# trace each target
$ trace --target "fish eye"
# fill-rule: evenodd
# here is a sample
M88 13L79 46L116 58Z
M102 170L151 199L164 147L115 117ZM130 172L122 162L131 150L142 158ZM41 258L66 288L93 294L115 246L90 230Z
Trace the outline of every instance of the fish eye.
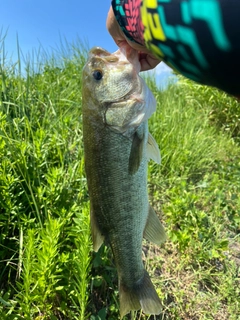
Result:
M98 81L102 79L103 75L101 71L99 70L94 70L92 76L93 74L94 79Z

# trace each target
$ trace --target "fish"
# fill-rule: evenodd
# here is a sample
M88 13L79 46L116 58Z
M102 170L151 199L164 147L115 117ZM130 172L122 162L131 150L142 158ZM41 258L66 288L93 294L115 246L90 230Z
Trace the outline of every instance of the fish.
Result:
M95 47L90 50L88 58L82 72L82 110L83 132L84 158L90 205L90 220L93 245L93 250L97 252L103 243L110 245L117 270L121 318L132 310L142 309L145 314L161 314L162 304L148 273L145 269L142 259L142 243L143 237L152 242L159 245L165 241L166 235L163 227L153 208L149 204L147 186L147 170L149 158L160 164L160 152L156 142L148 130L148 120L156 108L156 100L143 79L139 76L140 66L137 51L127 52L122 49L112 54L100 47Z

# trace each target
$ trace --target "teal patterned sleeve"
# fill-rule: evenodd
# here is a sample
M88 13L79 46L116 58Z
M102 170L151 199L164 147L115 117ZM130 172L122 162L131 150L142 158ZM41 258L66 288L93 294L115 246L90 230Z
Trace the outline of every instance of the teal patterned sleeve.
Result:
M113 0L112 4L116 17L126 36L131 40L143 44L152 52L183 75L197 82L217 87L233 95L240 96L240 0L130 0Z

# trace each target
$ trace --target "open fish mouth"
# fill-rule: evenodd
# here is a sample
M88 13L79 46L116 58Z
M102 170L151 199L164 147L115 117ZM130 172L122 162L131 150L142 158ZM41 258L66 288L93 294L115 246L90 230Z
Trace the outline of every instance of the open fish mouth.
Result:
M104 49L100 47L93 47L89 52L89 58L91 58L91 56L110 56L111 54L111 53Z
M93 47L89 52L89 59L93 58L94 57L104 60L107 63L118 63L118 65L124 65L129 64L129 62L122 52L119 50L111 54L111 53L104 49L100 47Z

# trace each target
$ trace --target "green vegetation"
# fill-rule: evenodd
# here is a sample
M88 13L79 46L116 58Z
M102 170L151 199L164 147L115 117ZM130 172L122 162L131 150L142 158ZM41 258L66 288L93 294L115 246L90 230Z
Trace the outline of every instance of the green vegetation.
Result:
M20 60L15 64L6 61L3 42L0 48L0 197L0 319L58 320L67 319L114 320L119 318L118 304L117 275L109 248L103 246L98 253L93 254L89 226L89 202L84 167L82 137L81 99L81 71L87 55L81 44L70 45L64 44L54 56L39 53L25 62L24 73ZM150 120L150 130L160 146L162 157L161 167L151 162L149 167L149 186L150 200L164 223L168 236L167 242L160 248L144 241L143 252L144 261L163 303L163 313L159 316L147 316L135 311L123 319L192 319L238 320L240 316L240 215L240 148L239 144L240 130L240 105L236 100L217 90L200 86L181 78L178 83L161 92L150 78L148 82L157 99L158 105L157 111Z

